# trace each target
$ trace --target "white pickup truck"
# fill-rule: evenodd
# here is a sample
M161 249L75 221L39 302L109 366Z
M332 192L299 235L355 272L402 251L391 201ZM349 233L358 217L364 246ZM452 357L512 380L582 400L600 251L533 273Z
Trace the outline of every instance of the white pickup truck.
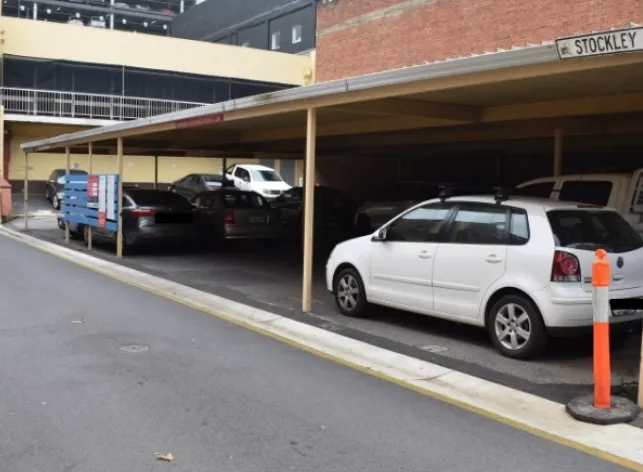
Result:
M285 182L279 173L273 169L259 164L236 164L226 168L226 178L233 181L235 187L245 190L257 192L269 200L275 199L285 191L292 187Z
M638 233L643 234L643 167L630 174L579 174L540 178L524 182L517 186L520 191L521 195L548 198L555 200L580 202L614 208L633 226Z

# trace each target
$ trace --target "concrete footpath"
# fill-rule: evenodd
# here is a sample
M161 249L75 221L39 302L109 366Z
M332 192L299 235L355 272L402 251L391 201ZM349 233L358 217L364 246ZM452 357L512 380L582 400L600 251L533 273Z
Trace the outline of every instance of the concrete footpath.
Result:
M1 294L8 305L1 311L0 350L4 358L1 376L5 400L0 407L0 431L5 431L3 468L24 471L73 468L86 471L150 470L154 452L170 452L186 461L180 470L276 470L516 470L620 470L619 466L643 471L643 430L627 425L600 427L579 423L568 417L560 404L275 315L1 228L0 257L5 276Z

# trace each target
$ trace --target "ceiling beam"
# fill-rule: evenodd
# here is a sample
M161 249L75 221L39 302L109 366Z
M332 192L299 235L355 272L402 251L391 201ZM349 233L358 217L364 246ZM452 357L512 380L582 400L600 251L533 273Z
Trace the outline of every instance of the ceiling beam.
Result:
M430 118L435 118L460 122L467 122L471 123L478 122L481 117L481 108L462 105L431 102L416 100L390 98L349 104L332 107L334 109L353 112L399 116L412 116Z
M530 103L517 104L489 107L482 109L482 122L486 123L517 120L559 117L570 117L627 113L643 111L643 93L632 93L615 95Z
M400 117L392 121L390 118L381 118L369 120L348 121L326 124L317 126L317 137L370 133L376 133L389 131L436 127L452 125L453 121L434 118L410 117ZM306 134L305 126L292 127L253 131L242 133L242 142L262 142L304 138Z

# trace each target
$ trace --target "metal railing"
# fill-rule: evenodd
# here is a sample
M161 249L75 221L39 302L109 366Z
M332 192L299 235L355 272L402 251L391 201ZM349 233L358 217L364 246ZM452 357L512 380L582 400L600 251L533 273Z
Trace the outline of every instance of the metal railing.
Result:
M66 92L32 89L10 88L0 88L0 96L6 113L59 117L117 120L130 120L148 117L203 106L205 103L166 100L135 97Z

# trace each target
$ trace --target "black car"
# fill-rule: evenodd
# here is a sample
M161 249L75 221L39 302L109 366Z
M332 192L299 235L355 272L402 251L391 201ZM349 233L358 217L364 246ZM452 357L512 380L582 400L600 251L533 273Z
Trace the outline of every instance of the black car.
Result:
M315 228L319 231L334 231L348 233L352 231L353 218L356 208L355 203L348 197L338 190L327 186L316 186L314 199L315 213ZM298 230L302 226L304 191L303 187L293 187L283 193L273 201L272 206L281 210L281 218L285 226Z
M52 202L53 207L57 210L59 209L64 191L64 177L66 173L66 169L55 169L50 175L45 187L45 198ZM75 169L70 169L69 173L73 175L87 175L87 171Z
M495 187L491 186L479 185L410 181L400 181L384 187L358 209L355 218L355 230L358 235L366 235L371 233L400 213L416 204L429 199L438 198L443 188L448 187L452 196L487 194L495 193Z
M195 216L195 209L193 205L180 195L164 190L153 190L129 188L123 191L123 246L126 250L140 244L159 242L180 242L191 244L200 241L201 235ZM116 242L116 233L105 229L93 228L92 233L93 239L97 241ZM88 243L88 236L87 227L83 227L82 232L85 242Z
M168 190L178 194L190 200L203 191L211 190L222 187L224 183L224 179L222 175L214 174L190 174L174 182L170 185Z

